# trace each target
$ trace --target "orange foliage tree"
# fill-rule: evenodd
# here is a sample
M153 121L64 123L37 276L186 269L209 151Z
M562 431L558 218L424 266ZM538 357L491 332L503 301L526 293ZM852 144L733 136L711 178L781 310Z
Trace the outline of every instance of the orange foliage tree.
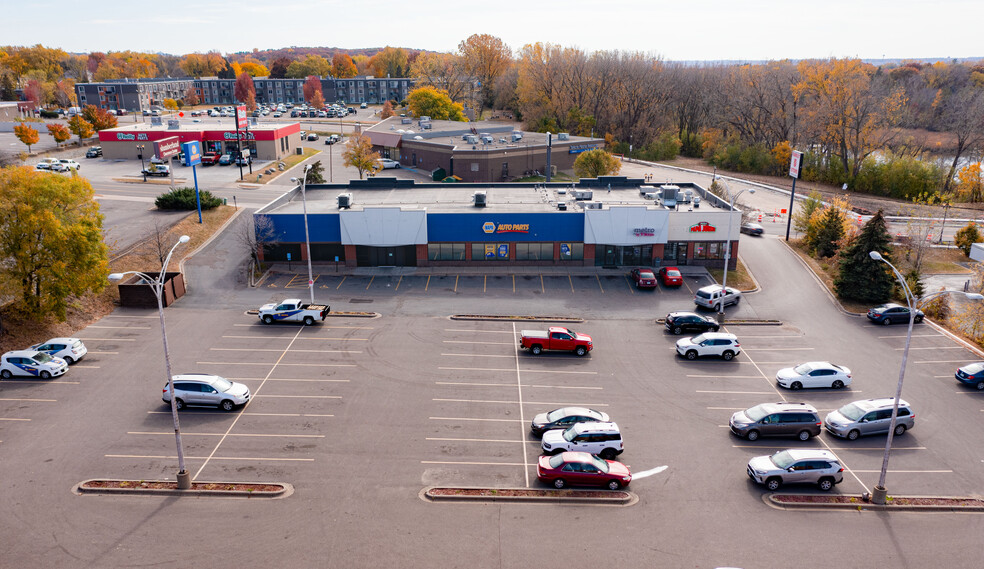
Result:
M91 124L80 115L74 115L68 122L68 127L71 133L72 133L79 137L79 145L82 146L83 139L92 137L95 132Z
M61 143L66 141L71 137L71 133L67 127L59 123L50 123L46 125L49 134L53 137L56 143L56 146L60 146Z
M14 132L16 136L20 141L28 146L28 151L30 154L30 147L33 145L38 143L39 139L39 135L38 131L23 123L19 124L21 125L14 126Z

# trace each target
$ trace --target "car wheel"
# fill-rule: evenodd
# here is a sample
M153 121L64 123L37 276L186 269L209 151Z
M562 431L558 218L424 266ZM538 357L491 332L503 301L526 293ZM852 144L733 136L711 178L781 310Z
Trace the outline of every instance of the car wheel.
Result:
M580 346L576 348L575 353L578 357L583 356L588 352L584 346Z
M976 384L976 388L979 390L984 390L984 381L980 381Z
M564 480L560 478L558 478L553 481L553 486L558 489L564 488L566 484Z
M42 370L39 375L41 379L50 379L51 377L51 373L45 370Z
M673 333L676 335L681 335L683 331L682 327L678 326L673 329Z
M795 382L794 382L790 385L790 389L794 390L798 390L802 388L802 383L797 381Z
M832 388L836 389L840 389L844 387L844 383L840 380L837 380L832 383Z
M8 370L4 370L0 371L0 376L4 379L9 379L12 377L12 373Z
M689 360L694 360L696 359L698 355L697 351L693 350L690 350L686 352L686 358Z
M270 315L265 315L262 320L264 324L268 324L268 325L273 323L273 317Z
M718 332L720 329L720 327L718 326L714 326L709 328L711 332Z
M767 479L765 484L768 489L772 491L778 490L782 484L782 480L778 477L772 477Z
M314 318L310 316L306 316L304 319L304 324L307 326L312 326L314 323Z
M609 448L602 451L599 456L606 460L613 460L616 456L616 452L612 449Z
M749 441L756 441L760 436L759 432L756 430L751 430L746 433L745 438Z
M534 355L538 355L542 353L542 347L539 345L534 345L530 348L530 352Z
M834 486L834 482L832 478L828 477L823 477L818 482L818 488L822 491L826 492L831 490Z
M848 440L856 440L860 437L860 432L856 429L849 431L848 435L847 436Z
M894 431L895 436L900 436L904 434L906 430L906 426L903 424L897 424Z
M799 440L804 441L806 441L810 439L811 435L810 431L806 430L804 430L799 432L797 436Z
M619 490L621 486L620 482L616 480L612 480L608 482L607 486L611 491Z
M722 312L723 310L723 304L722 304L718 303L720 304L715 305L714 309L718 312Z
M722 358L726 361L729 361L733 359L734 355L734 353L730 351L726 351L722 354Z
M882 324L887 326L892 324L892 322L890 318L885 318L882 322Z
M220 406L223 411L230 412L234 410L235 404L230 400L226 399L221 402Z
M914 317L914 322L917 323L921 323L923 319L923 316L918 316L918 315Z
M66 363L67 365L71 365L75 362L74 361L70 356L66 356L62 358Z
M185 404L182 399L179 398L175 400L175 405L177 410L180 411L184 409L185 408Z
M741 299L740 297L736 297L733 303L736 307L738 305Z

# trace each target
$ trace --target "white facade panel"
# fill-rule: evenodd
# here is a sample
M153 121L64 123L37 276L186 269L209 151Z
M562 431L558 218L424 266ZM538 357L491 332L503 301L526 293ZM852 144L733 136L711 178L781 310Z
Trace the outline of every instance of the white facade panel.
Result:
M390 208L380 207L361 210L346 210L339 213L341 243L347 245L385 246L385 247L427 244L426 210L402 210L397 207Z
M615 206L608 209L594 210L585 210L584 242L590 244L627 245L639 245L657 243L663 243L667 241L670 210L651 208L647 206Z
M673 241L727 241L726 235L728 231L729 215L732 219L731 241L737 240L740 235L741 215L740 211L730 212L720 209L713 209L709 208L705 211L698 211L704 208L697 208L692 211L676 212L672 215L669 223L668 240Z

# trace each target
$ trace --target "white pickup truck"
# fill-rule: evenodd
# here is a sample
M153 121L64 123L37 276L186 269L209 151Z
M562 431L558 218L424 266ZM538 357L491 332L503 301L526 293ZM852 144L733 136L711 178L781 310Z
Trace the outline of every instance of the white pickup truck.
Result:
M259 308L259 319L265 324L271 324L275 322L302 322L308 326L313 325L316 319L323 321L330 311L330 306L305 303L298 299L286 299L278 303L265 304Z

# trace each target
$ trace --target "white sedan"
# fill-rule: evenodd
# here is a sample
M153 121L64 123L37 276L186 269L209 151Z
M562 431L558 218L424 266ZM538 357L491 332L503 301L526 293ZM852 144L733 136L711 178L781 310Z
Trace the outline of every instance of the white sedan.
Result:
M805 388L830 388L839 389L851 384L852 380L851 370L844 366L823 362L807 362L791 368L786 368L779 370L776 376L777 382L780 386L794 390Z
M384 158L382 158L377 161L382 169L400 168L400 163L395 160Z

